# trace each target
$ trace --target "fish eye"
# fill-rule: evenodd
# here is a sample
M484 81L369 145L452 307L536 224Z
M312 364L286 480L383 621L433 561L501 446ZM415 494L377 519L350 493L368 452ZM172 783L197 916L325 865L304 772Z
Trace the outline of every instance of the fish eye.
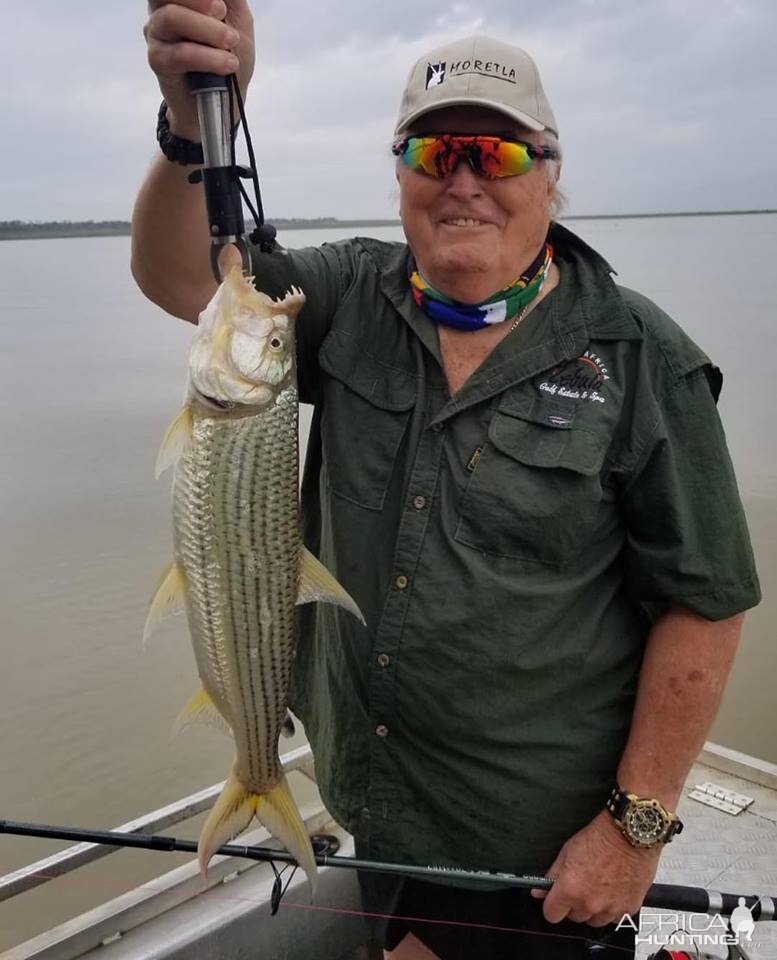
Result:
M275 335L269 339L269 346L271 349L276 351L282 349L283 345L283 340L279 336Z

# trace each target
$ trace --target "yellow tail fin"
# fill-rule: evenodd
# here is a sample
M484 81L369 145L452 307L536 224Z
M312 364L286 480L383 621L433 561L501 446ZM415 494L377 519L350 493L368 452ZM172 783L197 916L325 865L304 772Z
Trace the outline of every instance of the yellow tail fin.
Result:
M274 837L281 841L302 867L310 882L312 895L316 881L316 865L310 840L284 775L279 783L264 795L252 793L246 789L232 770L222 791L203 826L198 843L198 857L203 877L206 873L208 863L219 848L245 829L255 815Z

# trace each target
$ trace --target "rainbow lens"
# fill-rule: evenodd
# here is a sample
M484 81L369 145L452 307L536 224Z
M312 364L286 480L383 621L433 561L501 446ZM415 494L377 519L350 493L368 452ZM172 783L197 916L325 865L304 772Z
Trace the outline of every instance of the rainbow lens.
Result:
M526 174L533 165L533 156L541 154L529 144L490 136L463 136L444 134L437 136L418 136L399 141L392 147L395 155L401 156L405 164L412 169L439 178L451 173L462 160L468 162L476 174L490 179Z
M480 156L479 161L485 177L501 177L522 175L528 172L533 166L533 160L525 143L505 140L498 138L480 139Z
M415 171L422 172L435 177L443 177L453 169L451 163L450 148L442 137L410 137L406 142L402 157L406 165Z

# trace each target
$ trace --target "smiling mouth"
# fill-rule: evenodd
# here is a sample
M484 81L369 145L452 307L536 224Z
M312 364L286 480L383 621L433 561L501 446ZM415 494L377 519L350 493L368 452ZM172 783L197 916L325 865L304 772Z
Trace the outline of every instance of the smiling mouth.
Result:
M457 227L471 228L476 227L486 226L490 225L489 222L473 218L448 218L440 221L442 225Z

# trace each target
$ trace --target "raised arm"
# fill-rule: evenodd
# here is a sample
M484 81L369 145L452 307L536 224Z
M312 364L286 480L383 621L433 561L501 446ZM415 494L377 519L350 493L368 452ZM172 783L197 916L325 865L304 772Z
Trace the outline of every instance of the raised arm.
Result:
M194 322L216 289L210 267L208 229L202 187L189 184L187 177L196 167L174 164L158 153L141 187L133 210L131 270L144 295L175 316ZM246 0L195 0L149 0L150 16L144 28L148 49L148 60L168 106L167 115L172 134L195 142L200 139L195 98L188 90L186 74L191 71L204 71L225 75L236 72L244 98L255 66L253 20ZM231 247L225 255L240 263L237 251Z

